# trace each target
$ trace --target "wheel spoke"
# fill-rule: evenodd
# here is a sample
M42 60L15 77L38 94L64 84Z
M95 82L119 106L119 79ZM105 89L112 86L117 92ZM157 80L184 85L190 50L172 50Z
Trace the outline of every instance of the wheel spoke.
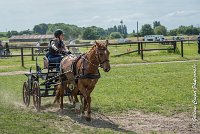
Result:
M33 86L33 102L34 106L38 112L40 111L41 99L40 94L40 90L38 81L34 81Z
M23 89L23 100L24 104L28 107L30 103L30 97L28 85L28 82L24 82Z

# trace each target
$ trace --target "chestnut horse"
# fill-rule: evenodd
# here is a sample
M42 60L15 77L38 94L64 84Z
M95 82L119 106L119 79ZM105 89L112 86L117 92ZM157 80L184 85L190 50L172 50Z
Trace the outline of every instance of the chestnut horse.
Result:
M61 99L61 103L60 105L61 111L63 108L63 93L66 88L71 84L72 84L74 88L72 92L72 95L76 104L79 102L77 96L80 91L81 97L83 100L82 105L83 103L82 111L81 111L83 116L85 111L87 111L86 120L89 121L91 120L91 97L90 95L99 79L100 78L99 67L103 68L104 72L109 72L110 69L109 56L110 53L107 48L108 43L99 43L95 41L95 43L91 49L86 53L77 58L74 57L69 55L64 58L61 62L61 70L62 74L61 79L62 86L58 88Z

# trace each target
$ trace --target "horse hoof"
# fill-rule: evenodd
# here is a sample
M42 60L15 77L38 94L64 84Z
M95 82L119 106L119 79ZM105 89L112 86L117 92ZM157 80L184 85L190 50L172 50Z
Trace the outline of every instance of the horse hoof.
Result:
M90 117L86 117L86 121L91 121L91 118Z
M60 109L59 112L60 114L64 114L64 113L63 109Z
M80 113L80 110L75 109L75 113L78 113L76 114Z
M80 117L82 118L80 119L84 119L85 115L84 113L81 113Z

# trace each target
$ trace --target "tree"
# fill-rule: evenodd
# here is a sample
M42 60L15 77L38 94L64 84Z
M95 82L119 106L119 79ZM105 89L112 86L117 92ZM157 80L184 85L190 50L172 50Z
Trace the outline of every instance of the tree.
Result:
M115 24L114 28L114 32L115 32L119 31L117 30L117 26Z
M177 30L178 34L185 34L186 28L186 26L179 26L178 31Z
M36 25L35 25L33 29L34 33L41 34L46 34L46 33L48 29L48 25L43 23L42 24Z
M94 40L98 39L99 37L99 36L96 29L93 27L88 27L84 29L82 37L83 39Z
M155 34L154 33L154 32L150 24L146 24L142 25L141 31L140 31L142 36L149 35Z
M157 35L166 35L167 34L167 30L165 26L160 25L160 26L155 27L154 29L154 33Z
M117 39L122 37L122 35L118 32L113 32L111 33L109 38L112 39Z
M177 29L173 29L169 31L168 35L172 36L176 36L178 33Z
M122 31L122 33L125 37L128 33L127 32L127 27L124 25L123 24Z
M19 34L22 35L24 34L29 35L33 33L33 31L32 31L28 29L29 30L20 31Z
M154 27L161 26L160 21L154 21L153 23L153 27L154 29L156 28Z
M122 34L123 33L122 28L122 26L120 25L118 25L118 31L116 31Z
M11 38L10 37L14 35L18 35L20 34L16 31L8 31L7 36L7 37Z
M106 37L106 32L103 28L97 27L96 30L99 37L99 39L105 39Z

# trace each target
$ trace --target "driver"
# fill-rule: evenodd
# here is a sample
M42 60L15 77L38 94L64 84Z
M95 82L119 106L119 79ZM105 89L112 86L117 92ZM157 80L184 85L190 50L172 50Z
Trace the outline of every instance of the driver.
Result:
M72 53L65 47L63 40L64 40L64 34L62 30L61 29L57 29L54 33L55 38L54 39L50 41L49 52L47 57L50 63L56 63L56 71L59 71L60 64L59 64L61 61L63 57L62 55L67 55Z

